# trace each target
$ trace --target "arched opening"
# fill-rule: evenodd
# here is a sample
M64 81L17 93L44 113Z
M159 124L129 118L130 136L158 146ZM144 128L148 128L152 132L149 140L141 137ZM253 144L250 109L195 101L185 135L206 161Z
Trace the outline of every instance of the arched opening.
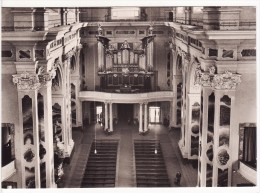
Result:
M71 109L72 123L72 127L75 127L77 123L76 118L76 95L75 90L76 88L74 84L71 84Z
M52 80L52 90L54 91L58 91L62 89L62 81L61 72L59 68L58 67L56 71L56 75Z
M75 56L72 56L70 62L70 67L71 73L74 73L76 69L76 61Z

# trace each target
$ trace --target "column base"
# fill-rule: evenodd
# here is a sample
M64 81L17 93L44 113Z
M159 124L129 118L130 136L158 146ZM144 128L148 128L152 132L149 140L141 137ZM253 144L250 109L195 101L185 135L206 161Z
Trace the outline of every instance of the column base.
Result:
M148 134L150 129L145 130L147 131L142 131L140 132L139 130L139 135L147 135Z
M181 139L178 143L179 148L181 152L182 158L188 158L188 154L189 153L185 152L185 148L182 144L182 143Z
M181 129L181 126L177 125L173 125L175 124L169 126L169 132L174 130Z
M72 159L74 152L74 142L75 141L71 140L68 147L68 151L66 152L66 156L64 160L64 163L70 164L70 162Z
M76 127L81 127L82 126L82 122L77 122L75 126Z
M108 129L103 131L106 133L104 134L108 135L112 135L113 133L113 131L109 131Z

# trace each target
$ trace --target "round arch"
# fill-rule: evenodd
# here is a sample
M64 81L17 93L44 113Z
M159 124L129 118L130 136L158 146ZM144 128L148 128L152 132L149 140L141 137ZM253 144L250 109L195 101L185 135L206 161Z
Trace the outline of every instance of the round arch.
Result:
M76 64L76 59L75 55L73 55L70 60L70 66L71 74L75 72L77 65L76 67L77 62Z
M187 78L188 78L187 81L187 91L190 93L196 94L194 93L200 94L200 87L201 89L200 85L196 84L195 83L196 74L196 70L198 67L198 66L200 63L197 57L193 57L193 59L188 69Z
M58 65L56 69L56 74L54 78L52 80L52 88L54 91L58 91L62 90L63 77L62 73L61 66Z

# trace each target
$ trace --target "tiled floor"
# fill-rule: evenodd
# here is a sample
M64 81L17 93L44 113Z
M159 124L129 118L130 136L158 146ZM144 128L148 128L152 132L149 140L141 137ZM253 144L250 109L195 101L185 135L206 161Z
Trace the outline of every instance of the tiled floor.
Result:
M181 187L195 187L197 182L197 169L192 167L192 165L186 161L182 159L178 146L180 131L176 130L169 132L168 129L161 125L149 125L150 130L147 135L143 136L138 134L138 127L124 124L119 122L114 128L114 132L113 135L105 135L100 125L92 125L82 130L73 130L73 139L75 143L75 149L73 157L70 164L65 166L65 174L63 178L63 183L59 186L66 188L79 188L81 183L81 179L83 175L87 161L90 147L93 140L98 139L119 139L117 172L116 187L136 187L134 158L133 149L133 141L136 139L153 139L160 140L161 145L167 170L171 186L174 187L174 178L177 171L181 171L182 174Z

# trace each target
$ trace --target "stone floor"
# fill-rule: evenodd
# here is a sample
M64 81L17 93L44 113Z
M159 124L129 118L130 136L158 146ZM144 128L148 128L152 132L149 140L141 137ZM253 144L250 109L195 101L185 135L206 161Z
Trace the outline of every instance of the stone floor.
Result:
M92 141L99 139L118 139L119 141L118 153L117 176L115 185L118 187L136 187L134 155L133 148L134 140L139 139L151 139L160 140L161 145L171 187L175 187L174 181L175 175L179 170L182 174L181 187L196 187L197 181L197 167L189 161L182 158L180 151L178 147L178 143L180 136L180 130L176 129L169 132L168 128L167 128L162 125L149 125L149 132L146 136L139 135L137 126L132 126L119 122L114 128L113 135L105 135L103 131L102 126L98 124L94 125L90 125L82 130L73 130L73 139L75 143L75 150L70 165L65 165L65 174L62 181L58 186L62 188L80 188L81 180L84 172L88 157L89 151ZM241 176L234 176L235 181L244 181ZM235 186L234 181L231 185Z

